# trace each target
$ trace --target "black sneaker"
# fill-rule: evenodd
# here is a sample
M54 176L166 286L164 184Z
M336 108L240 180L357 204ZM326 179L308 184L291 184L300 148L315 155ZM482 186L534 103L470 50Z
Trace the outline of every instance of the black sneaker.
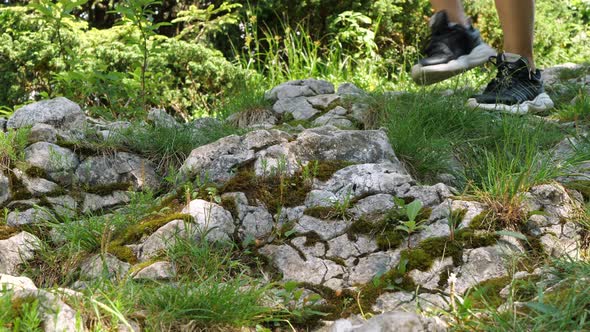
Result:
M430 20L430 26L432 33L431 38L424 52L426 56L413 66L411 73L413 80L418 84L424 85L436 83L480 65L484 63L492 56L496 54L495 50L483 42L478 31L471 26L467 28L459 24L450 25L446 11L439 11L432 16Z
M490 58L497 68L497 76L488 84L483 92L470 98L467 103L471 107L489 110L496 110L516 114L524 114L530 112L542 112L553 108L554 104L550 97L544 90L541 78L541 73L538 69L534 72L530 71L528 62L526 58L521 57L517 60L512 62L506 61L504 54L499 54Z

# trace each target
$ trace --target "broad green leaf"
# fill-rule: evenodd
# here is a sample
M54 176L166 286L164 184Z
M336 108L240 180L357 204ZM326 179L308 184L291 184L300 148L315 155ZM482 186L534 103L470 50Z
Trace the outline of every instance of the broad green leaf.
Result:
M528 240L526 236L519 232L507 231L497 231L494 233L500 236L507 236L516 238L524 241L528 241Z
M414 221L416 218L422 207L422 202L419 200L414 200L414 201L407 205L406 208L406 212L408 217L410 221Z

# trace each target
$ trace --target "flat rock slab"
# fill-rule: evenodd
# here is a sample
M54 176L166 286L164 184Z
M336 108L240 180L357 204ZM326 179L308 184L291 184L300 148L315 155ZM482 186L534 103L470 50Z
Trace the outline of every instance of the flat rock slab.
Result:
M248 163L255 159L256 152L270 146L287 142L291 138L290 134L276 130L256 130L242 136L230 135L210 144L199 147L193 150L181 167L180 172L186 177L200 176L215 182L224 182L230 179L233 175L235 169Z
M24 231L5 240L0 240L0 273L11 275L13 275L18 272L19 265L33 258L35 252L39 246L40 242L40 239L29 233Z
M222 207L214 203L198 199L190 202L188 206L183 209L180 213L187 214L192 216L197 227L197 235L204 234L206 239L210 241L229 241L234 233L235 227L232 215Z
M7 128L18 128L32 126L39 123L48 124L59 129L82 129L85 121L85 116L80 107L75 103L63 97L51 99L30 104L18 109L9 119L7 123Z
M117 185L123 183L128 183L136 190L151 188L152 189L158 188L160 184L159 179L155 171L154 166L150 161L136 155L124 152L117 152L113 155L107 155L90 157L84 160L79 166L76 171L76 175L80 183L91 186L106 186Z
M334 278L341 277L345 272L343 267L329 260L325 260L313 257L308 257L308 259L303 259L297 251L292 247L288 245L267 245L259 250L259 253L270 258L273 264L283 275L283 279L301 282L307 282L318 285L321 285Z

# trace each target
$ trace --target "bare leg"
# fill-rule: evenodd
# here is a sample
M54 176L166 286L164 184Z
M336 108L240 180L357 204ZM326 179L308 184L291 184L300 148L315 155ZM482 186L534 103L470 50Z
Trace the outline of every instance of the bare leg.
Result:
M468 24L467 18L465 14L461 0L430 0L430 2L435 11L439 11L444 10L446 11L450 22L455 23L461 24L467 26ZM513 0L516 1L521 1L519 0Z
M494 0L499 17L504 36L504 51L520 55L528 60L531 68L534 72L535 67L533 55L534 14L535 6L535 0Z

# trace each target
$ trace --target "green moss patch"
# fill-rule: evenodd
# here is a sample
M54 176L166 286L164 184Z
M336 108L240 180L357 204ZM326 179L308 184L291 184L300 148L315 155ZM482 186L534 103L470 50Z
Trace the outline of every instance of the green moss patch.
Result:
M473 218L469 225L470 229L478 230L495 231L504 229L504 226L501 221L494 217L493 213L490 211L484 211L479 214Z
M280 207L293 207L302 205L311 187L309 183L303 179L300 172L298 172L292 176L278 175L261 176L257 177L251 165L238 171L236 175L222 186L220 193L235 192L243 192L248 199L250 205L264 205L269 211L273 215L277 213Z
M327 304L315 307L316 310L328 314L322 319L333 320L343 317L347 317L353 314L359 314L362 308L364 313L371 312L371 307L376 301L378 297L388 291L395 290L415 291L416 287L412 279L398 271L396 268L374 279L373 281L358 287L358 292L351 289L346 289L335 291L329 288L322 286L305 283L299 285L320 294L326 300Z
M30 165L26 168L25 173L26 175L33 178L45 178L47 175L46 171L42 168L35 166L30 166Z
M174 213L163 217L152 217L135 224L131 225L122 231L115 235L113 240L109 243L107 251L123 261L133 264L137 262L136 256L135 255L130 248L129 248L124 245L135 243L141 240L143 237L148 236L155 232L159 228L174 220L183 220L187 222L192 222L192 216L186 214Z
M10 226L4 225L0 225L0 240L4 240L9 238L19 232L20 231L16 228Z
M415 248L403 250L401 254L402 259L407 259L408 264L406 269L409 271L416 269L423 271L429 270L436 258L451 257L455 266L462 265L462 257L464 249L469 249L494 245L500 236L488 233L480 232L467 228L458 231L455 235L455 240L451 241L449 237L435 237L426 239L420 242Z
M317 169L314 175L318 180L322 181L326 181L330 179L334 173L346 167L355 164L347 161L337 160L325 160L321 161L312 161L312 163L317 162Z
M472 288L467 294L466 299L469 299L473 308L482 309L491 307L496 308L504 303L506 301L499 294L501 290L509 284L510 284L511 278L507 276L498 278L490 279L480 283Z

